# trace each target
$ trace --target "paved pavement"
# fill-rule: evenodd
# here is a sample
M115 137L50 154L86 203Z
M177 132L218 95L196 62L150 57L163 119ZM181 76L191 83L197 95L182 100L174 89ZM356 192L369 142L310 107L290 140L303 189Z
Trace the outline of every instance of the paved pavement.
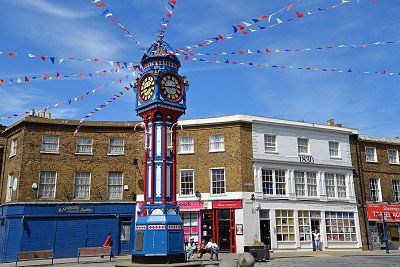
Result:
M268 266L275 267L282 266L309 267L318 266L316 267L327 266L346 266L350 267L373 266L384 266L389 267L400 266L400 251L391 251L391 254L387 255L386 256L385 251L326 251L322 252L277 252L271 253L271 259L267 262L262 262L256 263L256 267ZM68 267L70 266L75 267L113 267L116 262L130 262L130 255L126 255L124 256L118 256L116 260L112 262L99 258L86 258L82 259L82 263L77 264L75 258L63 259L55 259L55 266ZM34 261L30 262L22 262L17 266L45 266L50 264L50 261ZM221 252L220 257L221 260L229 258L237 259L240 254L222 254ZM204 267L218 266L218 262L211 262L206 260L209 258L204 258L203 263ZM0 266L15 266L15 263L8 263L6 264L0 264Z

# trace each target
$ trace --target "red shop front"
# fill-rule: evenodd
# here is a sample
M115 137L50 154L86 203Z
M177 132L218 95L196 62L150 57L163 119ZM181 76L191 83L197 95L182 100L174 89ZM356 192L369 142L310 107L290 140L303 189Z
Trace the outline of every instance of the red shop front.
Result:
M236 253L235 226L235 209L242 209L242 200L228 200L226 201L212 201L212 210L203 210L201 213L201 232L202 240L209 241L212 237L219 246L221 251Z
M381 203L377 204L373 203L367 203L367 214L369 229L371 235L371 239L372 245L376 248L383 247L384 245L383 218L390 234L390 239L391 249L399 249L400 245L400 205L392 204Z

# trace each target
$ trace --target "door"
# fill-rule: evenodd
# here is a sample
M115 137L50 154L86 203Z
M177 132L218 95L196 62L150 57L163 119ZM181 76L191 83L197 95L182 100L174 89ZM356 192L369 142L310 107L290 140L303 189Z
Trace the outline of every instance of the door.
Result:
M76 257L79 248L86 247L87 235L87 220L78 218L59 218L56 225L55 244L54 253L56 258L67 257Z
M131 219L127 219L123 218L125 219L121 219L120 224L120 252L123 253L130 253L132 249L131 242L131 223L132 223Z
M218 236L219 240L217 240L218 245L219 243L220 251L225 251L229 252L230 250L231 243L230 226L230 212L231 211L222 209L218 211Z
M314 236L313 234L315 230L316 231L320 234L320 240L322 240L322 238L320 228L320 220L318 219L311 219L311 223L312 239L313 247L313 251L316 251L317 250L315 245ZM322 249L321 247L320 249Z
M270 249L271 247L270 229L270 220L265 219L261 219L260 222L260 236L261 242L265 243L264 244L269 246Z

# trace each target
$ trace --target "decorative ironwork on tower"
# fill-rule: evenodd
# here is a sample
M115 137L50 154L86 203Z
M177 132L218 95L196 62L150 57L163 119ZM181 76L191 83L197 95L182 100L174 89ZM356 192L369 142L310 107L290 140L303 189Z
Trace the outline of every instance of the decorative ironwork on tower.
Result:
M141 64L143 68L143 76L135 82L136 96L136 112L143 120L145 127L144 177L144 202L140 209L140 215L136 224L135 235L135 245L132 255L132 261L143 263L183 262L185 259L183 233L183 223L179 216L179 208L176 204L176 130L178 118L186 111L186 94L188 83L185 76L179 76L180 60L172 53L173 49L164 41L160 40L151 46L141 60Z

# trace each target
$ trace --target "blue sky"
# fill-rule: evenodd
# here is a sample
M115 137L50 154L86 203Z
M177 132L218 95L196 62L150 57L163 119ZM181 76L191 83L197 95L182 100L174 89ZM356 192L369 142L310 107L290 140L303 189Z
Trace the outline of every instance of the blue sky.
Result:
M331 118L347 127L357 128L364 134L391 136L399 136L400 110L400 76L338 73L315 71L285 70L226 64L207 64L200 62L182 60L181 74L187 75L191 87L187 95L187 113L182 118L196 118L240 113L287 119L324 123ZM0 50L51 56L99 57L103 59L137 62L141 57L140 49L107 20L100 16L101 9L93 7L90 0L0 0L2 15L0 19ZM379 1L372 5L369 0L362 0L357 3L353 1L335 10L329 10L272 28L198 49L194 52L228 52L243 49L257 50L274 49L314 48L319 46L368 43L400 40L400 4L395 0ZM213 0L179 0L167 30L165 39L175 48L196 43L215 36L232 32L231 25L274 12L292 1L261 0L243 1ZM280 65L309 66L343 69L347 68L376 71L400 72L399 64L400 46L396 45L368 46L364 48L333 49L317 51L276 53L218 57L219 60L234 59L245 62L257 62ZM58 79L0 86L0 117L34 108L40 108L75 96L115 79L116 75L110 74L98 79ZM107 0L106 4L135 37L147 48L153 41L166 5L166 0ZM0 78L59 72L63 74L81 73L110 68L108 64L84 62L65 61L61 64L53 64L23 57L8 58L0 54ZM73 119L79 119L119 91L124 84L114 85L100 92L89 96L84 100L52 110L53 117ZM138 120L134 108L134 95L129 93L96 114L90 120ZM278 17L284 19L294 17L296 11L305 12L339 3L341 0L302 0L289 11L281 13ZM2 120L2 124L9 125L16 120Z

